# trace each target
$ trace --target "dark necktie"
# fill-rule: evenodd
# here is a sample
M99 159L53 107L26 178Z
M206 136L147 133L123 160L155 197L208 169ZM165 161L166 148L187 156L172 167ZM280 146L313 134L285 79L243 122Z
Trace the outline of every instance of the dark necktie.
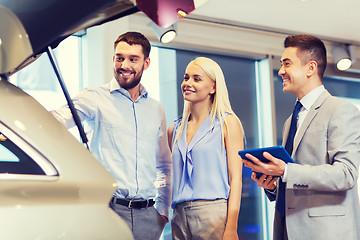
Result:
M302 105L299 100L298 102L297 100L292 116L291 123L288 136L285 147L290 156L292 155L294 138L296 133L297 127L297 121L299 112L302 106ZM279 211L281 216L285 216L285 195L286 183L282 182L282 180L280 177L279 182L279 190L278 197L276 205L277 210Z

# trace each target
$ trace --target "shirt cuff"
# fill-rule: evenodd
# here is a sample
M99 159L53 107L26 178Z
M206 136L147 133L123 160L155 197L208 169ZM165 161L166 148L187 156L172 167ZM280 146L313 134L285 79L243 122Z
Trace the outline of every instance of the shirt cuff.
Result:
M283 182L287 182L287 166L288 166L286 163L284 172L283 176L281 176Z
M275 194L276 192L276 188L272 189L274 190L264 188L264 190L271 194Z
M165 216L169 219L169 206L166 206L168 205L162 203L156 202L154 207L158 212L160 215Z

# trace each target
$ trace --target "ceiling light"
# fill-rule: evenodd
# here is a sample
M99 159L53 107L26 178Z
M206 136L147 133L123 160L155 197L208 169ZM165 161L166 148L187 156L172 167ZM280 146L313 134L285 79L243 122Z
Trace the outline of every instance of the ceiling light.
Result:
M186 17L187 15L188 14L184 11L180 9L179 10L178 8L177 13L180 19Z
M176 26L175 24L170 26L166 28L162 28L157 25L153 22L151 22L151 27L152 25L153 30L158 38L160 42L165 43L171 42L176 36L177 35L176 30Z
M355 50L353 45L346 45L342 46L335 46L333 49L332 53L334 61L338 70L344 71L351 67L351 66L355 61Z

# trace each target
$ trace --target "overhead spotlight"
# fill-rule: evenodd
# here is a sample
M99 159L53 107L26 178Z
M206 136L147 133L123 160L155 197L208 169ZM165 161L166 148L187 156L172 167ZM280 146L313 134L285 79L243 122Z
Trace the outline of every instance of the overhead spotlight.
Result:
M339 70L344 71L351 67L352 64L356 61L355 52L355 46L353 45L345 45L343 46L336 46L334 47L332 52L334 61L336 65L336 66Z
M166 28L162 28L157 25L153 22L151 22L151 27L152 25L153 30L158 38L160 42L164 43L168 43L172 41L176 36L177 35L176 30L176 25L174 24Z

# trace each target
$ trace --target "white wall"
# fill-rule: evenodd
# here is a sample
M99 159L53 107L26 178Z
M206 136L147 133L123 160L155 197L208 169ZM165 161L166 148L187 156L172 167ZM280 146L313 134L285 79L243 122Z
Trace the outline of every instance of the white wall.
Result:
M165 45L159 42L150 25L150 19L140 12L96 27L88 29L86 37L87 47L84 52L88 63L85 62L88 70L85 74L85 80L88 79L88 85L98 85L99 82L108 82L112 76L112 65L113 43L118 36L127 31L140 31L150 40L153 45L172 47L190 50L194 49L230 55L251 57L261 59L271 55L274 59L273 63L276 68L280 66L279 60L283 51L283 41L286 36L285 34L264 31L216 23L202 22L185 18L181 19L177 24L177 36L174 41ZM341 72L334 69L331 51L336 43L324 41L328 51L328 64L327 72L332 75L353 78L359 78L360 74ZM360 46L356 46L356 55L358 60L355 64L355 68L358 68L360 73Z
M129 30L129 18L121 18L121 19L104 24L99 26L93 27L88 29L84 41L85 48L84 49L84 80L88 82L83 85L86 86L96 86L110 81L113 76L112 58L114 50L114 46L113 44L117 37L123 33Z

